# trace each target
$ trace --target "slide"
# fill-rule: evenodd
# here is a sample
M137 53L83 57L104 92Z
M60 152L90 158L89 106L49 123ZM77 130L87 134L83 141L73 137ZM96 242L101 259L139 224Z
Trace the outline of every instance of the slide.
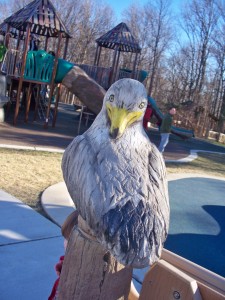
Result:
M171 132L176 135L184 139L188 139L189 138L194 137L194 131L192 130L188 130L186 129L173 126ZM153 98L149 97L148 96L148 101L153 113L157 119L159 123L161 123L163 116L163 114L158 107L155 100Z
M78 97L82 103L90 109L93 113L98 114L101 110L103 99L106 93L105 89L100 86L97 82L88 76L86 72L79 67L67 61L62 59L58 59L58 63L56 75L55 79L55 83L62 83L70 92Z

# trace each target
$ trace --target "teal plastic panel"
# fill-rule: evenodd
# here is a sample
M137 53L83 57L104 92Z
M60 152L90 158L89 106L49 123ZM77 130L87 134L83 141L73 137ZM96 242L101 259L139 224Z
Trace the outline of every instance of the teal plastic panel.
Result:
M50 83L52 78L52 74L53 70L54 62L55 57L52 55L43 50L40 50L36 51L29 51L27 54L25 69L24 74L24 79L41 82L46 83Z

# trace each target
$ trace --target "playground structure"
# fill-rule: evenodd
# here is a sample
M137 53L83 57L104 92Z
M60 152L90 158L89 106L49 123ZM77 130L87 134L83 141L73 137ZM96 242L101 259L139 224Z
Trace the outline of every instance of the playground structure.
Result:
M25 98L26 103L25 122L28 122L28 115L30 108L31 93L34 86L36 90L35 97L36 104L35 108L34 121L37 116L37 111L43 115L43 106L39 109L42 102L43 91L48 86L49 92L46 103L44 105L46 107L45 120L45 127L48 127L50 113L52 107L54 111L52 125L54 128L56 121L58 104L60 97L62 76L60 81L55 80L60 73L64 72L65 65L70 62L65 62L61 71L58 65L59 59L65 59L68 47L68 43L71 36L50 1L35 0L6 19L0 26L0 33L5 36L4 43L7 50L4 60L1 65L1 71L7 78L9 94L10 99L13 99L13 92L16 93L15 106L15 110L13 124L16 125L18 115L20 106L21 98ZM76 65L82 69L98 84L107 90L111 84L118 79L128 77L143 81L148 74L144 71L138 71L136 68L137 57L141 49L125 23L121 23L98 39L94 65ZM121 52L128 52L135 53L135 59L132 71L119 69L119 58ZM108 68L100 67L99 63L102 46L114 50L113 65ZM29 50L39 50L31 48L32 42L39 41L45 37L44 52L36 55ZM46 54L49 52L48 43L49 38L57 39L57 45L54 57ZM46 59L37 56L46 56L51 61L50 65L48 61L48 79L42 77L44 67L39 64L45 64ZM63 57L60 57L60 50L63 38L65 41ZM53 104L52 101L55 88L57 86L57 93ZM11 39L16 39L13 44ZM21 97L21 93L26 94Z
M2 64L1 69L2 73L7 76L9 83L9 97L12 97L13 85L16 92L16 103L13 123L16 125L19 109L22 91L24 92L24 86L28 87L26 98L26 112L25 121L27 121L30 103L31 94L31 90L34 84L38 86L38 92L37 99L39 96L41 85L49 85L50 89L46 113L45 125L47 128L51 102L55 87L55 82L54 82L60 50L63 38L66 39L63 56L64 58L67 52L68 42L71 37L68 31L58 15L55 9L50 1L35 0L11 16L7 18L1 26L1 33L5 35L4 44L8 50L6 54L5 59ZM53 38L58 39L57 48L55 53L53 66L49 66L48 72L50 75L47 80L38 72L34 71L32 77L28 71L26 63L30 61L30 53L28 56L28 50L29 44L32 41L33 35L41 36L45 36L45 45L44 50L48 52L48 39ZM17 40L15 49L10 48L10 38L17 38ZM55 106L53 125L55 123L57 111L57 102ZM33 70L40 66L36 65L30 66ZM20 45L21 41L25 41L24 42L21 48Z
M56 123L58 104L60 97L62 85L74 94L92 111L97 114L100 110L105 91L109 88L112 83L121 78L133 78L143 82L148 74L144 70L138 71L136 67L137 62L137 58L141 51L140 46L133 36L125 23L121 23L111 30L96 40L97 45L95 57L93 66L89 65L76 65L78 68L74 68L75 64L71 63L60 58L60 54L59 50L62 38L66 37L66 44L64 50L63 58L65 58L67 50L69 38L71 37L62 22L58 17L53 6L47 2L42 6L43 12L47 11L49 6L57 21L56 24L59 24L59 28L54 28L53 35L50 30L44 30L39 18L36 17L40 12L38 3L42 2L36 0L12 16L6 19L0 27L0 33L5 35L5 45L10 46L10 37L17 38L16 50L9 46L0 70L6 75L10 84L9 91L9 98L13 99L13 91L16 92L16 104L13 123L16 125L21 99L21 91L27 91L24 97L26 102L25 116L24 120L28 123L28 116L30 107L32 88L35 99L35 104L34 121L38 116L46 121L44 126L48 127L50 117L53 118L52 125L54 127ZM114 50L113 62L111 68L99 67L102 46ZM121 52L129 52L135 55L133 70L125 70L119 68L119 60ZM44 35L46 39L45 44L45 50L33 51L28 51L28 43L39 38L37 33ZM47 53L48 37L58 37L58 44L55 57L51 54ZM83 91L81 85L74 88L72 82L74 82L80 72L79 67L89 76L82 75L82 81L85 82L85 90L87 94ZM193 132L175 127L173 127L172 132L183 138L188 138L193 136ZM154 114L160 123L162 118L162 114L159 110L154 100L149 100ZM21 23L17 21L23 14L29 16ZM24 40L24 48L19 50L21 40ZM73 76L68 72L74 67ZM10 109L10 102L8 102L7 115ZM99 86L104 87L99 94ZM39 23L35 24L37 18ZM25 29L28 34L25 36ZM68 78L64 81L65 75ZM94 91L98 90L96 95ZM69 73L69 81L67 74Z

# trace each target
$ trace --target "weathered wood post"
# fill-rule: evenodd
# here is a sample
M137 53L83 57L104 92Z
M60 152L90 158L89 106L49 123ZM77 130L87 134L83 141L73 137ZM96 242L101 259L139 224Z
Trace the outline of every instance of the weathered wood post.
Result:
M106 250L102 246L93 235L93 233L81 217L79 215L78 222L78 226L74 228L69 240L61 274L58 295L58 300L83 300L96 299L103 300L128 299L132 276L132 268L124 266L116 261L116 259Z

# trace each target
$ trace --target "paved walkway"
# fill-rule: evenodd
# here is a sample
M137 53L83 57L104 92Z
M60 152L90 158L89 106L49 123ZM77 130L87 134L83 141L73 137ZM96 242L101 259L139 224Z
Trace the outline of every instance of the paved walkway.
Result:
M39 214L19 200L0 190L0 209L1 213L0 224L0 256L1 264L0 271L0 299L5 300L10 300L14 299L23 300L35 300L48 299L54 282L56 278L54 267L55 264L64 251L60 228Z

